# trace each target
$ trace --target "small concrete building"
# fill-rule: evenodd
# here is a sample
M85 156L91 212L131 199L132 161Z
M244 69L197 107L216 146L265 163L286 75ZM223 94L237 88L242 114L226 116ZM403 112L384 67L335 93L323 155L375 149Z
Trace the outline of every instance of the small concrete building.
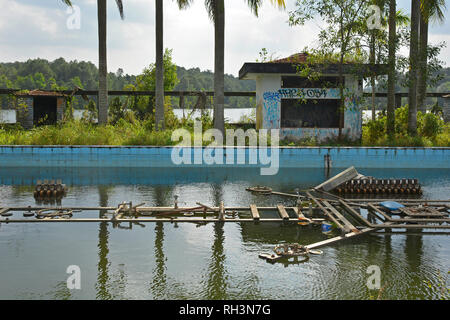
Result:
M263 63L244 63L239 73L239 79L256 79L256 129L280 129L280 139L298 140L313 137L319 141L337 137L339 132L339 110L340 102L338 68L338 64L316 65L311 67L320 72L320 78L316 80L310 80L306 77L300 76L299 65L307 63L307 54L299 53L284 59ZM343 68L345 89L345 101L344 122L342 134L353 140L359 140L362 135L362 111L361 106L363 94L363 77L368 75L372 72L380 73L382 65L377 65L375 69L369 65L355 64L344 64Z
M21 124L22 127L28 129L41 125L55 124L63 119L66 103L66 96L60 93L36 90L31 91L25 91L16 93L15 96L16 96L14 109L16 110L16 122Z

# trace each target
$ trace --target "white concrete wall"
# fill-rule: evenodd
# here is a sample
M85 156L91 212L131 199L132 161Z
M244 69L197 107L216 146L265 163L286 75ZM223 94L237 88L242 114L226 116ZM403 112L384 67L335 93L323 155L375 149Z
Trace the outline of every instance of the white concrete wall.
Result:
M281 110L281 100L284 96L278 92L281 88L281 78L284 74L259 74L256 79L257 118L256 129L281 129L280 138L302 139L314 136L317 140L321 141L338 136L338 128L280 128ZM360 139L362 132L362 112L360 109L361 102L358 100L362 98L362 87L359 87L357 77L352 75L347 75L345 81L347 91L345 101L346 109L344 115L344 123L343 134L354 140ZM320 108L320 99L317 107Z

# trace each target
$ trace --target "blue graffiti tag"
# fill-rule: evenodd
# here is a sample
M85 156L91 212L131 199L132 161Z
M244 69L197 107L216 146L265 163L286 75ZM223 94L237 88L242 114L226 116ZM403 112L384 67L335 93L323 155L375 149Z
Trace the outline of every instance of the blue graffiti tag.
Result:
M281 95L277 92L272 92L268 91L263 94L264 101L265 100L273 102L277 102L281 101Z

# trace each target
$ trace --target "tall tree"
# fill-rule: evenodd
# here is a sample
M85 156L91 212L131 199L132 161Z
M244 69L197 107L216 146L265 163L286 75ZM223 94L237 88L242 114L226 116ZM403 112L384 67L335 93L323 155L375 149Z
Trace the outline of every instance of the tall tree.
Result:
M155 76L156 74L155 83L155 126L156 130L163 129L165 128L164 105L164 62L163 29L163 0L155 0L155 17L156 47L156 69ZM188 8L191 0L177 0L177 3L180 9Z
M419 39L419 70L417 80L417 110L420 111L425 112L425 104L427 84L428 64L428 27L430 19L435 19L440 22L444 21L444 16L443 12L445 8L445 0L421 0L420 5Z
M224 0L205 0L205 4L209 17L214 23L215 48L214 69L214 128L218 129L224 133L224 57L225 23L225 9ZM258 10L262 3L262 0L247 0L248 5L256 16L258 16ZM284 8L285 6L284 0L271 0L272 3L277 4L280 8Z
M388 31L386 27L388 26L389 7L389 0L371 0L371 5L377 6L380 10L381 15L378 21L374 20L368 20L368 17L364 17L363 21L360 21L362 38L368 48L369 62L372 66L383 61L387 58L388 46ZM375 110L376 86L377 77L374 71L370 77L372 96L371 106L372 112L372 120L374 121L376 117ZM404 26L409 25L409 16L405 15L400 9L396 13L396 29L400 26ZM368 22L372 23L379 22L381 25L373 25L372 29L369 29ZM373 10L370 15L369 19L372 19ZM398 38L399 30L395 30ZM397 46L401 44L397 42Z
M164 129L165 125L164 116L164 83L163 56L163 0L156 0L155 3L156 10L155 11L156 17L155 21L156 41L156 52L155 93L155 126L156 130Z
M389 15L388 22L389 28L388 51L388 85L387 118L387 128L386 128L388 136L391 140L395 134L395 82L396 72L395 74L396 66L396 4L396 0L389 0Z
M106 124L108 119L108 96L107 73L107 0L97 0L98 29L99 51L99 73L98 104L98 124ZM123 11L123 5L121 0L116 0L120 15L122 19L124 18Z
M409 107L408 116L408 133L412 135L417 135L417 87L418 65L419 31L420 9L420 0L411 0L411 26L410 43L409 66L409 86L408 103Z
M319 33L320 51L324 52L326 57L337 57L340 100L339 113L339 126L338 137L341 138L344 125L345 106L344 85L344 65L346 57L353 54L357 57L360 46L361 36L359 32L361 19L365 12L369 3L365 0L355 0L351 1L345 0L322 0L312 2L308 0L297 0L296 4L297 9L290 13L289 22L292 25L304 24L306 21L318 16L326 23L326 27Z

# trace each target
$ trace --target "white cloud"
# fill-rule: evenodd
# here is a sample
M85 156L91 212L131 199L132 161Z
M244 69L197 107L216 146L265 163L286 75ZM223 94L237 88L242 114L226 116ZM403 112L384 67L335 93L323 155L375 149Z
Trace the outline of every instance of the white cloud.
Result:
M0 61L13 61L39 57L53 60L61 56L68 60L89 60L97 64L97 12L95 0L77 0L76 4L81 7L82 21L81 30L67 30L66 25L66 8L60 1L10 0L0 0ZM301 27L290 27L287 23L289 9L293 9L294 1L286 1L288 8L285 12L274 7L266 0L259 12L259 18L255 17L244 0L226 0L225 72L236 75L244 62L255 61L262 47L277 56L284 57L299 51L306 46L311 47L317 45L317 37L320 21L312 21ZM155 60L155 15L154 1L142 0L124 0L125 20L121 21L114 1L108 1L108 62L110 72L122 68L126 73L137 74ZM186 10L180 11L174 1L165 0L164 5L164 46L173 49L174 62L180 66L214 70L214 25L208 18L203 0L197 0ZM430 41L435 42L443 39L450 40L448 30L441 26L431 26ZM449 61L450 49L445 48L441 54L441 60Z

